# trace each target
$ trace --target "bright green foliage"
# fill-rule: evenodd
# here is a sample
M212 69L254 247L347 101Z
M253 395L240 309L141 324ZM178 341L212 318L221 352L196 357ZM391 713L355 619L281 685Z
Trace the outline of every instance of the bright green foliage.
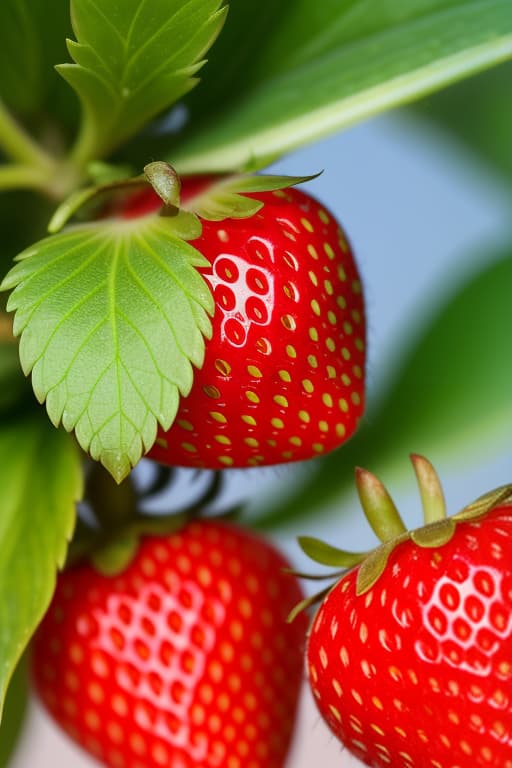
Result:
M287 497L274 496L275 504L270 503L257 521L259 525L276 525L307 516L313 516L336 497L354 487L354 466L366 466L387 479L399 475L407 468L403 458L419 446L424 454L449 461L477 461L509 444L512 419L510 332L512 325L512 305L510 301L510 287L512 283L512 257L507 256L477 275L442 307L401 359L396 359L396 372L386 391L370 411L354 438L343 448L318 461L304 484L298 483L293 493ZM401 338L396 345L398 350L404 342Z
M68 41L69 52L75 63L59 65L58 70L79 94L84 110L84 121L81 141L75 153L81 160L101 157L130 137L160 112L169 107L197 83L195 75L204 63L201 58L213 43L222 26L226 9L221 7L222 0L122 0L71 0L73 30L78 42Z
M277 4L275 22L266 28L263 45L256 45L251 26L244 23L251 12L246 2L235 12L239 35L239 47L252 46L253 58L237 77L229 66L226 75L226 87L223 92L218 81L223 76L217 67L213 85L217 95L214 105L206 98L206 115L198 102L194 102L195 112L188 136L173 149L169 157L179 170L225 170L263 165L270 159L392 106L403 103L511 56L512 52L512 5L509 0L400 0L296 0L292 3ZM204 86L205 94L209 86L207 71Z
M201 227L192 215L184 213L174 217L149 216L135 221L114 221L77 227L44 240L20 255L20 261L5 278L2 288L14 288L7 309L16 310L14 333L21 334L20 357L25 374L31 372L34 391L39 401L45 401L53 424L62 423L66 430L74 430L81 446L104 464L119 482L156 439L157 422L168 430L175 416L180 396L189 393L193 378L192 365L201 366L204 352L204 338L212 329L207 314L213 312L213 302L208 286L195 268L208 264L199 252L180 238L197 238Z
M75 503L81 496L81 473L80 460L73 441L64 432L55 430L41 417L8 425L4 423L0 434L0 483L2 490L0 506L0 540L1 546L0 571L0 714L8 684L14 669L30 637L46 610L52 596L58 567L62 566L75 521Z

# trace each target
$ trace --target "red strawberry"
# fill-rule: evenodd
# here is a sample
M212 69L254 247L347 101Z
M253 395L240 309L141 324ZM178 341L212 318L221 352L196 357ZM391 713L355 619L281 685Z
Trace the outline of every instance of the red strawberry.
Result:
M346 238L335 219L319 202L297 189L290 189L247 195L264 203L260 211L249 218L203 221L203 233L193 244L208 260L212 267L201 270L212 289L216 304L212 339L208 341L203 368L196 373L191 394L182 400L175 422L167 434L161 430L149 456L167 464L214 468L264 465L307 459L332 450L351 437L364 408L365 324L363 299L356 265ZM137 196L125 210L124 216L141 215L161 206L161 201L152 190ZM184 202L214 183L214 179L196 178L183 180L182 197Z
M512 768L512 486L489 495L452 518L436 522L411 533L399 533L395 546L383 544L379 554L348 572L326 596L313 623L307 653L309 679L320 712L336 736L365 764L378 768ZM362 474L360 480L373 494L377 481ZM428 482L422 485L429 494Z
M289 745L303 668L304 621L294 628L284 621L291 605L301 596L296 579L283 571L286 561L273 547L253 534L222 522L209 521L190 523L177 534L143 539L136 557L121 575L106 578L87 565L74 566L60 576L53 602L36 635L33 648L33 673L39 694L57 722L87 750L110 768L214 768L282 768Z

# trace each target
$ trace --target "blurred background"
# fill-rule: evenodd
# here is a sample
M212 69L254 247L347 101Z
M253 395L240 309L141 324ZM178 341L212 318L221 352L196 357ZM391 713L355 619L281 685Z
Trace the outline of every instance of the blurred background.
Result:
M300 570L319 571L301 555L294 536L308 532L346 548L365 549L375 542L361 516L353 487L353 467L360 463L382 477L410 526L420 523L420 506L408 454L414 451L429 456L442 478L450 514L494 486L512 481L512 449L510 444L512 359L510 332L512 325L511 257L512 251L512 147L509 140L512 117L505 108L506 84L512 71L510 65L453 88L413 109L377 118L287 157L272 168L278 172L299 175L325 170L309 187L309 191L323 201L343 223L359 260L368 309L368 411L359 436L328 460L296 467L228 472L225 503L245 499L252 523L268 531ZM33 701L23 735L9 768L91 768L95 764L59 733ZM345 753L320 720L305 687L294 745L286 768L309 768L320 759L324 768L354 768L360 764ZM184 473L184 493L190 476Z

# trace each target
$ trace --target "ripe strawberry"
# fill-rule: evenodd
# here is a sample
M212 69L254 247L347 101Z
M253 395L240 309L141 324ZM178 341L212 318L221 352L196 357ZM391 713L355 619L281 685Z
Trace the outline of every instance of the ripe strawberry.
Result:
M319 710L337 738L364 763L375 768L491 768L512 768L512 486L483 498L455 517L432 523L413 533L399 533L395 546L384 543L378 552L342 577L322 603L312 627L307 652L309 679ZM359 482L369 485L362 475Z
M332 450L352 436L364 408L365 326L363 298L356 265L344 234L331 214L316 200L295 188L245 195L265 203L260 211L248 218L203 222L203 233L193 244L208 260L212 267L201 270L212 289L216 304L212 339L208 341L203 368L196 373L191 394L182 400L175 422L167 433L160 431L149 456L166 464L214 468L266 465L306 459ZM124 211L124 216L143 215L162 204L152 189L134 198ZM182 198L184 204L213 184L215 179L201 178L183 179Z
M88 565L74 566L60 576L54 600L36 635L33 648L33 674L39 694L56 721L89 752L110 768L214 768L282 768L289 745L303 668L304 622L293 628L284 621L291 605L301 596L296 579L283 571L286 561L272 546L249 532L219 521L192 522L172 536L143 538L136 557L124 572L112 578L100 574Z

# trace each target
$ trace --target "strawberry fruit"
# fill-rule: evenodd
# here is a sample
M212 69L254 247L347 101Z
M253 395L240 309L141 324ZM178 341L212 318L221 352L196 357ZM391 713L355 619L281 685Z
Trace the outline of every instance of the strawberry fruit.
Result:
M111 768L215 768L282 768L287 754L302 676L305 621L293 627L286 623L286 614L301 594L297 579L283 570L287 563L271 545L251 533L221 521L197 521L168 536L143 538L135 558L121 574L108 578L84 564L71 567L60 576L53 602L33 641L33 675L39 695L59 725L100 761Z
M342 577L324 599L312 625L307 652L309 679L318 708L334 734L365 764L378 768L512 768L512 486L487 495L452 518L438 519L427 515L428 526L409 533L402 529L394 510L391 515L395 541L388 541ZM360 470L359 479L360 493L373 512L373 520L382 530L383 522L376 517L392 503L374 477ZM413 457L423 481L423 493L441 510L440 495L432 492L437 482L424 459ZM305 540L305 550L315 550L315 540ZM340 552L340 563L349 555ZM336 560L330 548L330 563Z
M307 459L328 452L348 439L353 433L364 408L365 324L363 298L359 276L350 246L334 217L318 202L298 189L289 188L242 195L242 202L256 198L264 205L248 218L202 219L202 235L191 243L207 258L211 266L200 270L210 286L215 300L212 337L207 343L204 365L196 373L191 393L182 400L173 426L166 432L160 431L149 456L170 465L216 468L256 466ZM209 188L216 189L218 178L184 178L182 190L183 207L194 209L194 200L207 198ZM128 201L121 215L128 217L141 216L163 205L153 190L147 190Z

